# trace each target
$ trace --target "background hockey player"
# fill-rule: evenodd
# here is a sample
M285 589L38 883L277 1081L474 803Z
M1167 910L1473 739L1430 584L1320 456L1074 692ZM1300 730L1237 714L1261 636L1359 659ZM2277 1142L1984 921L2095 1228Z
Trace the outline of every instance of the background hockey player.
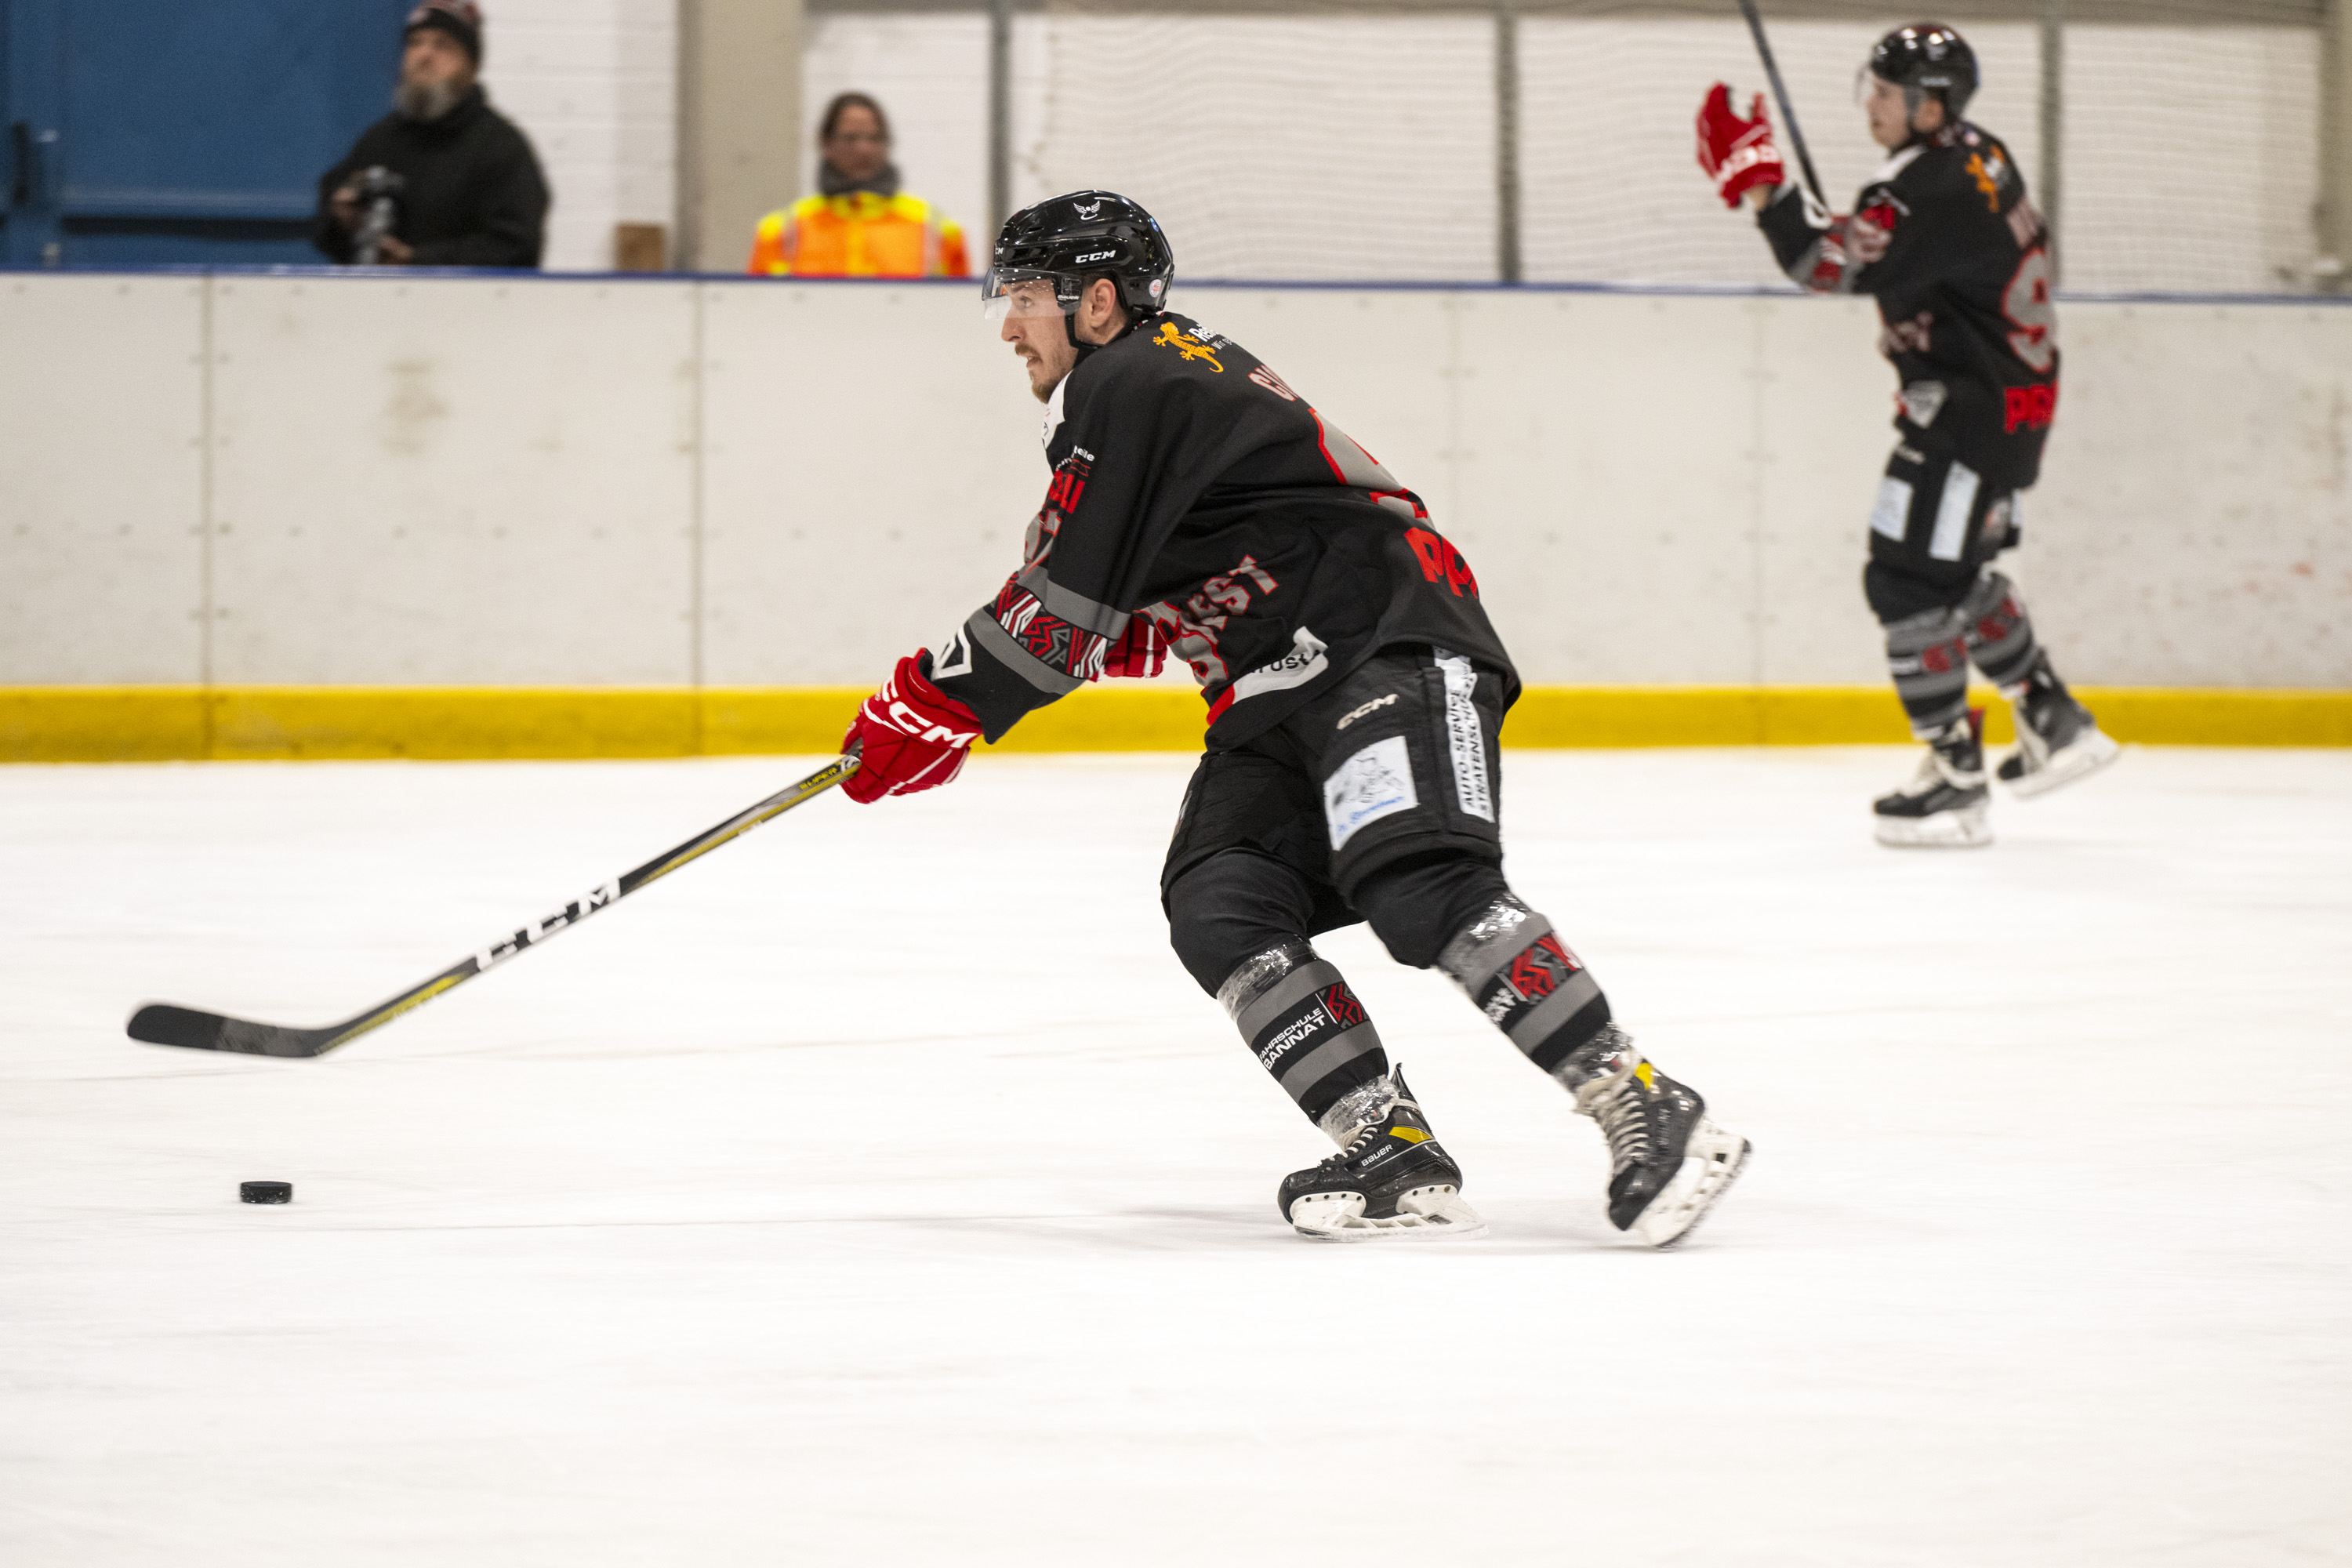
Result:
M1891 154L1844 216L1823 212L1798 182L1786 180L1759 94L1743 120L1718 82L1697 116L1699 160L1728 206L1748 201L1783 270L1810 290L1874 295L1884 324L1881 347L1900 378L1896 441L1871 518L1865 597L1885 628L1889 668L1913 730L1930 748L1916 781L1875 802L1876 837L1892 845L1973 845L1990 842L1980 716L1966 707L1970 661L2013 703L2020 744L1998 773L2021 796L2053 788L2114 760L2118 749L2060 681L2012 584L1989 563L2021 537L2020 496L2034 483L2057 400L2059 363L2044 229L2009 149L1962 116L1979 78L1972 51L1952 28L1924 22L1891 32L1874 47L1863 82L1871 136Z
M1546 919L1516 898L1500 872L1498 731L1518 680L1482 608L1472 571L1412 493L1241 345L1165 309L1174 262L1157 222L1123 196L1090 190L1048 200L1006 221L982 292L1042 402L1050 483L1014 575L937 647L903 658L851 728L863 764L844 788L862 802L937 786L956 776L972 743L1098 677L1155 673L1170 647L1192 668L1208 705L1207 748L1188 790L1163 873L1161 893L1179 958L1229 1014L1248 1048L1340 1151L1280 1183L1280 1212L1303 1234L1342 1239L1480 1234L1485 1223L1461 1196L1462 1171L1437 1142L1346 980L1311 947L1314 934L1366 920L1398 961L1442 970L1604 1131L1612 1154L1609 1217L1658 1247L1684 1237L1736 1177L1748 1145L1708 1121L1700 1096L1655 1070L1615 1024L1598 985Z

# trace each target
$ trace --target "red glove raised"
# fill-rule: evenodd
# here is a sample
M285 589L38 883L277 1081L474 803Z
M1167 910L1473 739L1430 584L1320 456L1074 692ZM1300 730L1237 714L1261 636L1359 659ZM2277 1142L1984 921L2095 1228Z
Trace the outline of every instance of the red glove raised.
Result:
M1141 614L1131 616L1125 634L1107 649L1102 673L1105 678L1147 679L1158 676L1164 667L1168 645L1160 625Z
M851 799L868 805L887 795L910 794L945 784L956 777L982 728L979 719L965 704L938 689L923 673L920 653L900 659L889 679L864 703L843 742L844 752L861 747L860 768L839 786Z
M1765 112L1763 94L1754 96L1750 117L1743 120L1731 107L1728 88L1718 81L1705 99L1696 117L1697 159L1702 170L1714 181L1726 206L1736 208L1746 192L1756 186L1775 187L1783 183L1783 162L1772 140L1772 130Z

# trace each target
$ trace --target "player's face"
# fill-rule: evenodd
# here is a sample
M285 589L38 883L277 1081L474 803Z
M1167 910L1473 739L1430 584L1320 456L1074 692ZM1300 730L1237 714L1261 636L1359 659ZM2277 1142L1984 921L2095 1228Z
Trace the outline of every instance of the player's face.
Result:
M1006 308L1000 329L1000 338L1012 344L1026 366L1033 393L1041 403L1048 399L1054 388L1074 367L1076 356L1052 282L1043 279L1013 284L1003 293Z
M1891 151L1902 145L1911 134L1905 89L1874 75L1866 75L1867 86L1863 98L1871 137L1881 147Z

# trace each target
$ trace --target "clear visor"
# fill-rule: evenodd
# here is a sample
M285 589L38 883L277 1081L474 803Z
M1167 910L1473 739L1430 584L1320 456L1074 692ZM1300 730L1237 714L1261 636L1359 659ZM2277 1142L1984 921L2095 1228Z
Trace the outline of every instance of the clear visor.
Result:
M1073 313L1079 300L1076 295L1066 298L1060 294L1058 282L1054 274L1022 268L993 268L985 276L982 287L984 320L992 325L1013 317L1045 319Z

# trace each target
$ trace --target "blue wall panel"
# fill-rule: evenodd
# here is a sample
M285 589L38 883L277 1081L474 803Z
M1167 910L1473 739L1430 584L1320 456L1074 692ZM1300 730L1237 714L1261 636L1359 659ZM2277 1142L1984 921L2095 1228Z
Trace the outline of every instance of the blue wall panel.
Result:
M0 116L11 128L11 145L32 148L35 179L0 221L0 258L16 266L318 260L303 238L319 175L343 153L363 127L385 112L397 68L404 0L0 0Z

